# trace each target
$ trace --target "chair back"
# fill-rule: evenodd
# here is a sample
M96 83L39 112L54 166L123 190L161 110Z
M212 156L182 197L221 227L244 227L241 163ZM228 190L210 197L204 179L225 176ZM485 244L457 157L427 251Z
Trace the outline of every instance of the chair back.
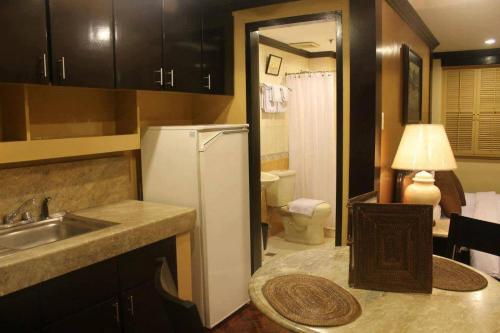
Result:
M449 258L454 259L461 246L495 255L500 256L500 224L488 222L463 216L456 214L452 214L451 217L448 238L448 249L447 254Z
M163 288L161 282L161 267L157 269L155 277L155 286L162 299L165 310L173 329L174 333L203 333L204 329L197 309L195 304L189 301L182 300L166 292Z

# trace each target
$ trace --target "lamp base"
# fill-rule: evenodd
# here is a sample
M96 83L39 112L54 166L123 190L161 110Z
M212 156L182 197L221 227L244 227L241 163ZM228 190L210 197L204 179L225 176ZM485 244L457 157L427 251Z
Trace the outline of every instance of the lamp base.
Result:
M434 181L433 175L426 171L422 171L417 173L413 179L414 183L408 186L405 191L404 195L403 202L409 204L424 204L433 206L433 210L435 213L435 208L439 203L441 199L441 195L440 191L438 187L434 185ZM436 223L434 216L433 218L433 227Z
M417 173L413 179L414 182L406 188L403 201L404 203L413 204L425 204L435 206L438 204L441 198L441 194L439 188L434 185L434 180L433 175L426 171L422 171Z

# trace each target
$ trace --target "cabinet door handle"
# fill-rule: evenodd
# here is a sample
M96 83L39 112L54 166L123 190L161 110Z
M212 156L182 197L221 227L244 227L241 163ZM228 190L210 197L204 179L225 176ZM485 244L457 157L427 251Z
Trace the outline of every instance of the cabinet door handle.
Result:
M154 73L159 73L160 75L160 79L159 81L155 81L155 83L159 83L162 87L164 83L163 74L163 68L159 68L161 69L154 71Z
M46 53L43 53L42 59L43 73L43 77L46 78L47 78L47 57Z
M117 302L116 301L113 305L113 306L115 310L115 320L118 325L120 324L120 316L119 303Z
M66 80L66 76L65 61L65 57L63 57L65 56L61 57L59 61L61 64L61 76L62 80Z
M174 87L174 70L172 69L167 73L169 73L170 79L169 83L168 81L167 84L168 85L171 87Z
M204 86L204 88L208 88L206 89L211 90L211 74L208 74L208 75L203 78L206 79L207 79L207 85Z
M130 296L128 297L129 301L129 311L132 316L134 316L134 300L133 296Z

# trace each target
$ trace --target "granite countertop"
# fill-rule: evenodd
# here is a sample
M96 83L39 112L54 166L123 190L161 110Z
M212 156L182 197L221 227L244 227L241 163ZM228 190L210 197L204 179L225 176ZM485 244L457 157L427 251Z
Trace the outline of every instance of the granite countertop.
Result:
M482 332L487 333L500 332L500 283L487 275L480 273L488 279L488 286L483 290L472 292L454 292L437 289L433 289L432 294L400 293L356 289L348 287L348 273L349 247L332 247L334 246L298 252L270 260L253 275L249 287L250 298L257 308L268 317L282 326L295 332L312 332L325 333L348 332ZM350 292L360 303L362 310L361 316L353 322L343 326L333 327L314 327L298 324L283 317L272 308L262 294L262 288L266 281L276 276L295 273L302 273L324 277L331 280Z
M84 220L109 222L115 225L74 237L29 249L19 251L0 258L0 296L2 296L62 275L67 273L173 236L187 232L193 229L196 216L196 209L132 200L125 200L118 203L86 209L68 214L71 217Z

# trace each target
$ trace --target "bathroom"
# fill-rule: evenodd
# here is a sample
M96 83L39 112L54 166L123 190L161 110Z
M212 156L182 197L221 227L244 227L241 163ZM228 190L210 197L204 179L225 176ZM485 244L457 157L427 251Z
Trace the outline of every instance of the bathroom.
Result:
M326 16L303 22L269 26L259 29L260 137L261 177L261 216L264 251L263 262L275 256L316 247L333 245L335 236L336 199L337 192L336 179L337 152L336 75L336 19ZM303 198L308 199L296 201L294 208L292 201Z

